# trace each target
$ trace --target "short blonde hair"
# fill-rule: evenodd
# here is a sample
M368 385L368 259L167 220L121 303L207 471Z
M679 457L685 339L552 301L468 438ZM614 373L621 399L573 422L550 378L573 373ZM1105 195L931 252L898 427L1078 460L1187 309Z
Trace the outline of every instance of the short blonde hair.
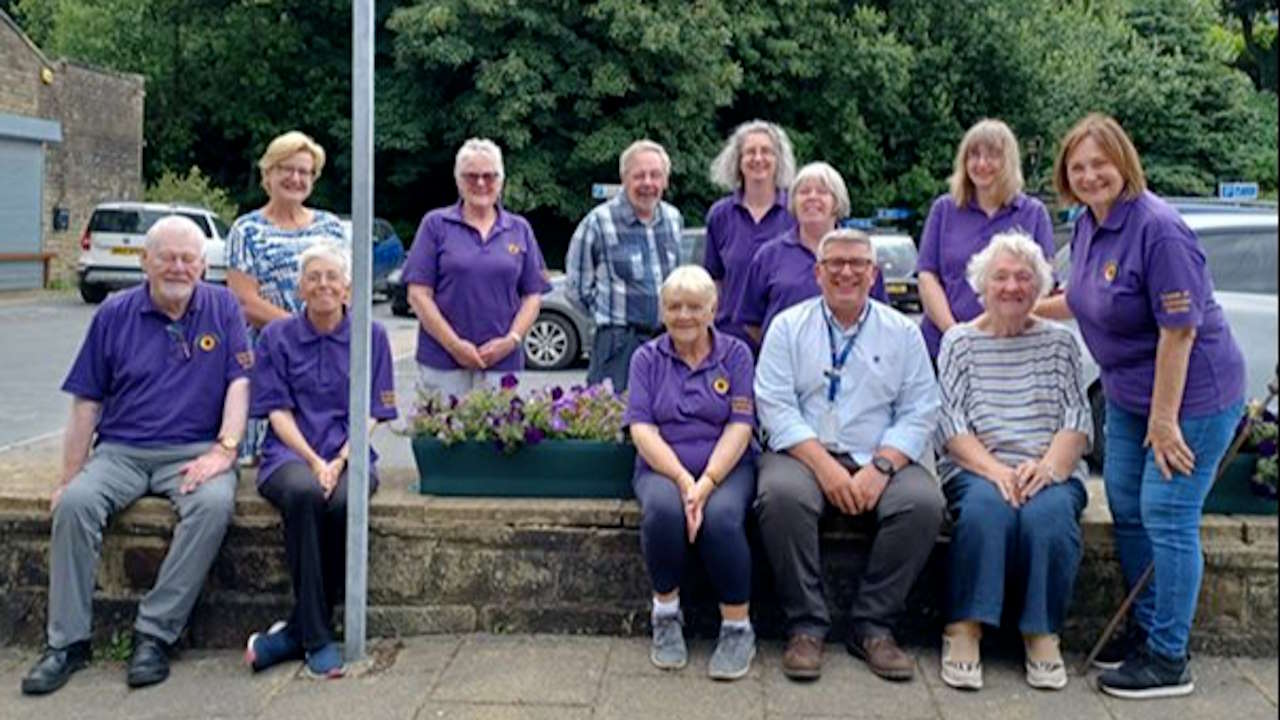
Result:
M1053 273L1050 263L1044 256L1042 248L1029 234L1019 228L995 234L985 248L971 257L966 268L967 281L981 302L983 300L992 264L1000 254L1006 254L1025 264L1032 270L1037 282L1037 299L1046 296L1052 287Z
M705 299L709 301L710 308L713 312L718 302L718 292L715 282L704 268L698 265L689 264L679 266L670 272L662 283L659 293L660 306L664 304L670 293L675 292L685 292Z
M949 182L950 193L958 208L966 206L976 195L976 189L968 175L966 164L968 154L976 147L987 147L1000 153L1003 161L1000 176L997 180L998 197L1000 205L1007 204L1012 197L1023 190L1024 184L1018 142L1011 129L1001 120L986 118L973 125L964 135L957 149Z
M743 186L743 180L740 167L742 156L742 148L748 135L759 133L766 135L770 140L776 157L774 183L777 188L787 188L791 183L795 175L795 161L793 149L786 133L780 126L761 120L755 120L738 125L710 166L710 181L724 189L735 190Z
M455 156L454 175L455 180L461 180L462 164L473 156L484 156L493 162L497 174L500 180L505 177L502 151L497 144L486 138L470 138L464 142Z
M654 152L659 156L664 175L669 177L671 164L669 157L663 146L656 142L648 139L639 139L630 144L619 156L619 177L625 181L628 167L635 156L642 152Z
M825 257L827 249L831 244L838 243L863 245L869 249L872 261L876 260L875 245L868 234L855 228L838 228L827 233L821 238L817 247L816 258L820 261Z
M811 180L816 180L835 198L835 206L834 210L836 218L845 218L850 214L851 206L848 191L842 176L830 164L823 162L813 162L802 167L796 175L789 189L788 210L795 216L797 207L796 192L801 185Z
M308 265L317 260L326 260L332 262L338 266L345 281L349 286L352 280L351 263L351 253L349 249L336 243L328 241L318 241L306 248L299 256L298 260L299 276L304 275Z
M305 151L311 155L313 160L313 180L320 178L326 159L325 151L314 139L304 133L294 130L278 136L270 142L258 162L261 177L260 184L264 190L269 190L267 176L272 169L287 158L299 152Z
M1122 199L1133 199L1146 190L1145 176L1139 156L1133 142L1115 119L1102 113L1090 113L1075 124L1061 140L1054 164L1053 175L1053 187L1064 203L1076 204L1081 202L1069 186L1068 157L1085 138L1093 139L1107 159L1115 166L1124 182Z

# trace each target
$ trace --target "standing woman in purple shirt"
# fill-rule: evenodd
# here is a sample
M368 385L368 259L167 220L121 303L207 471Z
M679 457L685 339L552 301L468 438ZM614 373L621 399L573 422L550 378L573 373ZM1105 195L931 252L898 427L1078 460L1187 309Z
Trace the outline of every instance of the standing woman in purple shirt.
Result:
M782 127L760 120L754 120L738 126L711 165L710 176L713 183L732 191L712 205L706 216L706 253L703 264L719 288L720 301L715 321L717 329L755 345L743 326L733 319L745 291L748 270L755 253L764 243L794 228L797 222L789 209L787 190L795 177L795 160L789 139Z
M507 211L501 205L504 171L501 149L489 139L468 139L456 154L454 176L460 198L459 203L430 211L423 217L404 267L403 279L408 285L408 299L420 323L416 356L419 367L419 383L423 389L460 397L477 386L495 384L501 375L523 370L522 340L539 313L541 294L549 290L543 258L531 227L523 217Z
M1055 319L1075 318L1088 348L1099 365L1106 399L1104 477L1118 554L1127 586L1132 587L1149 564L1154 565L1153 577L1134 604L1126 631L1104 650L1095 662L1108 669L1097 679L1100 690L1122 698L1182 696L1194 690L1186 651L1203 569L1199 532L1203 503L1243 410L1244 359L1216 300L1201 243L1172 207L1147 190L1142 166L1132 141L1113 118L1095 113L1080 120L1063 138L1054 165L1054 187L1064 200L1086 206L1076 223L1071 246L1071 270L1066 293L1042 302L1036 312Z
M343 675L343 663L330 623L333 610L343 596L345 581L347 462L349 455L349 386L350 324L346 305L350 299L350 251L327 242L307 248L299 258L299 294L306 307L300 314L271 322L264 328L257 345L257 360L251 380L251 415L269 419L258 478L259 492L283 514L286 556L296 604L288 621L277 621L268 631L251 635L244 659L256 671L287 660L305 659L306 673L319 679ZM371 325L371 429L378 421L396 418L392 355L385 329L376 322ZM373 469L377 454L370 448L370 478L375 488L377 479Z
M719 639L709 663L709 676L722 681L740 678L748 672L755 653L755 636L747 613L751 584L751 558L745 528L745 516L755 496L755 472L751 438L755 424L752 356L745 342L714 329L717 288L702 267L685 265L670 273L660 288L660 315L667 332L643 344L630 359L628 387L630 392L625 420L638 453L633 487L641 508L641 547L654 589L653 597L651 663L662 669L679 669L688 662L678 593L689 544L696 545L721 604L722 622Z
M924 312L921 327L931 358L937 359L941 336L955 324L969 321L981 314L983 309L978 297L966 280L966 269L970 258L986 247L993 235L1012 229L1020 229L1033 238L1043 250L1046 260L1052 261L1054 250L1052 224L1043 203L1022 193L1024 184L1017 141L1009 127L1000 120L984 119L972 126L963 136L955 157L949 192L934 199L919 245L918 274L919 291Z

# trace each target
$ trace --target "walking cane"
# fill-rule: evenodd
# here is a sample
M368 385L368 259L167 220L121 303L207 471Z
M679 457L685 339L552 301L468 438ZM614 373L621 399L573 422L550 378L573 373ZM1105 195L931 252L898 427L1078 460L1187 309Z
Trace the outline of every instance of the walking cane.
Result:
M1077 671L1080 676L1086 674L1092 663L1103 647L1111 638L1119 624L1150 580L1154 572L1154 562L1148 564L1125 598L1120 607L1110 619L1099 638ZM1249 408L1247 412L1245 425L1234 439L1218 468L1214 478L1214 482L1221 478L1227 467L1236 456L1248 436L1253 423L1259 419L1265 409L1280 392L1280 364L1278 364L1276 374L1268 385L1268 395L1262 402Z

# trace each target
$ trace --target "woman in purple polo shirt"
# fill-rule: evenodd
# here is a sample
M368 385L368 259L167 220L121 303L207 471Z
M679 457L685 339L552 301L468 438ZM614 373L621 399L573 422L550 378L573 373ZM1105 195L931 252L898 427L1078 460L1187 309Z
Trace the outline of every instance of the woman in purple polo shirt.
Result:
M792 183L795 173L795 161L791 145L785 131L775 124L759 120L754 120L738 126L711 165L710 175L712 182L732 192L712 205L706 216L706 254L703 265L718 285L721 301L715 321L717 329L743 340L754 346L756 342L734 318L744 293L749 266L756 251L766 242L794 228L797 222L789 209L786 189Z
M468 139L456 154L454 175L460 198L458 204L430 211L423 217L404 267L403 278L408 285L408 300L420 322L417 351L420 386L426 390L459 397L482 384L495 385L502 375L523 370L522 340L539 313L541 294L549 290L543 258L529 222L501 207L504 172L501 149L488 139Z
M1097 663L1110 668L1097 679L1100 690L1119 697L1140 698L1186 695L1195 689L1188 667L1187 646L1203 569L1199 532L1202 505L1243 411L1244 359L1216 300L1201 243L1172 207L1147 190L1142 166L1132 141L1113 118L1094 113L1079 121L1063 138L1054 165L1054 187L1065 201L1084 204L1085 210L1076 222L1071 247L1071 270L1066 293L1042 302L1036 312L1056 319L1075 318L1090 352L1099 365L1106 401L1104 480L1113 521L1116 547L1127 585L1132 587L1149 564L1155 569L1151 580L1134 604L1127 630L1100 654Z
M824 162L815 162L806 165L798 172L789 192L790 210L798 220L797 225L759 248L749 264L744 287L735 312L735 322L743 327L757 348L774 316L792 305L820 294L815 274L816 250L821 238L836 228L839 219L847 217L850 212L849 195L843 178L832 166ZM869 297L884 303L888 301L882 277L878 272Z
M286 660L305 658L306 673L314 677L336 677L343 674L341 655L330 625L332 611L344 593L345 575L347 469L349 422L348 404L350 325L346 310L350 289L350 251L327 242L313 246L301 253L299 294L305 305L303 313L269 323L259 337L251 384L251 416L268 418L270 426L263 445L258 491L283 514L286 556L296 601L290 618L248 638L245 659L255 671ZM396 418L392 357L385 329L376 322L371 325L371 427L378 421ZM376 487L373 465L378 455L370 449L370 481Z
M966 279L966 269L970 258L987 246L994 234L1017 228L1031 236L1043 249L1046 260L1052 261L1054 250L1052 224L1043 203L1022 193L1023 178L1017 140L1006 124L996 119L984 119L972 126L964 135L955 156L949 192L936 198L929 213L919 245L918 274L919 291L924 312L921 327L931 357L936 360L941 336L955 324L972 320L982 312L982 305Z
M629 399L625 420L638 453L633 486L642 511L641 546L654 588L651 660L658 668L677 669L688 663L678 593L689 543L696 545L721 603L722 627L709 667L711 677L727 681L745 676L755 653L755 636L748 617L751 561L744 525L746 513L755 495L755 477L751 438L754 426L753 361L745 342L714 329L717 287L703 268L687 264L672 271L660 289L660 312L667 332L644 344L632 357L629 370Z

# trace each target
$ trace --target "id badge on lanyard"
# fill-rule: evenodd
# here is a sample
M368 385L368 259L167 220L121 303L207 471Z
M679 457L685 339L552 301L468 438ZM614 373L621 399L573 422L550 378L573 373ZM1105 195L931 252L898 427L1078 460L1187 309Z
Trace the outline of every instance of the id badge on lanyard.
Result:
M830 446L837 445L839 423L836 402L840 389L842 372L845 365L864 324L869 307L864 307L856 329L852 335L846 339L838 353L836 347L837 341L834 321L823 312L826 321L831 359L831 366L823 372L828 384L826 397L827 407L822 417L819 433L822 442Z

